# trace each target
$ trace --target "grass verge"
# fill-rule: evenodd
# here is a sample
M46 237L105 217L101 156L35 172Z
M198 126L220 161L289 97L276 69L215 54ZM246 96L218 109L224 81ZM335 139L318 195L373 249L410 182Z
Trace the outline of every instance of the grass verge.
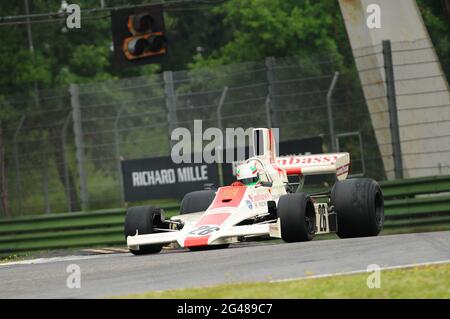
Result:
M391 270L385 270L381 272L381 288L368 289L367 282L369 273L349 275L337 275L332 277L304 279L282 282L269 282L249 283L229 284L210 287L203 287L191 289L170 290L129 295L118 298L158 298L185 299L208 298L396 298L450 298L450 264L438 264L440 265L421 266Z

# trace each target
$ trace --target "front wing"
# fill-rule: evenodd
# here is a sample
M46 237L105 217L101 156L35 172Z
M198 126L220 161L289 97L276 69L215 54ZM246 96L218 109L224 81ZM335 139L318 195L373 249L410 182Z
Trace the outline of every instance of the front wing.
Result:
M130 236L127 237L127 246L131 249L136 249L140 246L156 244L165 244L176 243L182 247L200 246L221 244L235 242L238 237L255 236L268 235L272 237L281 238L279 219L276 223L269 223L252 225L236 226L226 229L218 231L208 236L197 236L198 240L186 242L187 235L187 231L171 231L158 233Z

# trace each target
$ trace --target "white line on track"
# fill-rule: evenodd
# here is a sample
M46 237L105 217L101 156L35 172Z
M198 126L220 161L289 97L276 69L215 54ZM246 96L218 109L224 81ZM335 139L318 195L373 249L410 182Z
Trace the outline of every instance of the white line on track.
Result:
M286 282L311 279L324 278L335 276L353 275L354 274L368 273L369 271L366 269L362 270L359 270L344 272L333 273L316 275L309 275L305 277L287 278L288 279L271 280L268 282L273 283L282 282ZM450 263L450 260L442 260L444 261L427 262L394 266L382 267L379 268L380 271L387 270L393 270L397 269L410 268L422 266L427 266L443 264Z
M60 257L40 258L27 260L19 261L4 263L0 263L0 267L4 266L19 265L23 265L42 264L54 262L61 262L81 260L112 257L114 256L123 255L123 253L112 253L108 254L102 254L82 256L68 256Z

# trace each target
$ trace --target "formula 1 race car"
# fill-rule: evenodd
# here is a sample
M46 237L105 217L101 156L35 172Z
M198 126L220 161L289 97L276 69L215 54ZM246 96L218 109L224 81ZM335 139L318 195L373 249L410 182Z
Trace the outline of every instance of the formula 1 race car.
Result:
M377 182L367 178L346 179L349 172L350 158L348 153L276 157L274 136L271 129L259 128L253 130L253 156L237 169L238 182L213 190L201 190L186 194L181 202L180 214L166 220L162 209L149 206L130 207L126 212L125 225L125 234L129 250L135 255L161 252L163 245L172 244L194 250L226 247L231 243L263 236L282 239L286 242L297 242L313 240L314 235L335 232L341 238L345 238L378 235L384 224L384 208L382 192ZM305 175L334 174L337 180L330 191L308 194L301 192ZM300 181L297 187L288 181L288 176L297 175Z

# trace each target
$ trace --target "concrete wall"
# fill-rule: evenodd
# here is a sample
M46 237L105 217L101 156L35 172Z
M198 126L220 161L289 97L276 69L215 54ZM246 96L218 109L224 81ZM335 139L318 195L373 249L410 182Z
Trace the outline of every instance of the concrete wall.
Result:
M403 157L404 177L450 174L450 100L449 87L415 0L339 0L340 5L352 49L379 146L388 179L394 178L389 116L386 95L384 64L381 44L382 40L391 40L392 46L401 146ZM381 8L381 29L369 29L366 24L368 4L378 4Z

